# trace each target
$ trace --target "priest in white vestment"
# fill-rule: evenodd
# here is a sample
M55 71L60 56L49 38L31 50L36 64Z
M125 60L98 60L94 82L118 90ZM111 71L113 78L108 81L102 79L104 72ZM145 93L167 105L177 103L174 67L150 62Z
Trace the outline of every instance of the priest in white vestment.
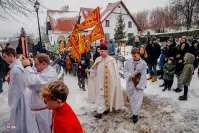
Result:
M126 87L127 93L130 99L130 101L132 112L132 118L134 123L136 123L138 121L138 117L141 105L143 100L144 90L146 87L146 81L147 69L147 65L145 61L141 59L138 48L133 48L131 54L132 54L132 58L127 60L125 64L124 71L124 76L127 82L126 83ZM139 79L137 75L140 74ZM134 83L133 80L136 81L134 80L138 81Z
M108 112L113 110L113 108L116 110L122 109L124 106L124 101L123 94L121 86L120 78L118 68L116 62L114 58L108 55L108 51L107 46L106 44L102 44L100 47L100 54L101 56L97 58L94 64L89 71L87 68L86 72L88 72L90 77L94 77L97 79L93 80L97 83L93 83L93 88L88 88L91 89L97 90L96 91L96 99L97 113L95 116L95 117L100 119L101 118L103 113L108 113Z
M30 124L32 120L31 115L32 117L31 112L28 106L27 99L28 101L27 96L28 90L23 80L23 76L24 68L21 63L21 61L16 59L16 53L14 49L12 48L8 48L3 50L3 56L5 61L9 64L10 64L10 79L8 95L8 104L10 108L10 125L6 125L9 126L10 126L10 128L9 132L12 133L34 133L34 129L30 127L33 125L31 124Z
M44 54L39 54L35 56L34 61L34 65L37 71L36 71L30 66L30 62L29 59L23 59L23 61L22 62L25 69L23 74L25 83L28 87L30 89L29 104L30 108L34 114L35 116L36 127L34 128L38 128L39 132L37 133L51 133L51 119L52 115L50 111L47 108L44 102L40 97L40 93L44 86L49 83L57 80L57 74L55 70L50 66L50 59L48 55Z

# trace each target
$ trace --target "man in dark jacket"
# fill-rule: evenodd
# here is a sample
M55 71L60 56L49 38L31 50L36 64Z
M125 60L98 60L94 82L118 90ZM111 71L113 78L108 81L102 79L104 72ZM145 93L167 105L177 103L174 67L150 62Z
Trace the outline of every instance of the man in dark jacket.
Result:
M168 60L168 58L173 57L175 59L178 49L177 49L175 41L171 38L167 41L167 47L166 45L164 53L165 57L165 62L169 61ZM162 85L159 86L162 87L164 86L164 82ZM174 63L175 65L175 62Z
M86 64L89 69L90 67L90 62L91 56L90 52L86 49L85 50L81 57L84 57L85 61Z
M3 91L3 85L4 79L6 75L6 74L8 71L8 66L7 66L5 61L3 59L1 55L2 49L0 46L0 93L4 92Z
M142 44L141 43L139 39L140 38L135 38L135 43L134 41L133 47L140 48Z
M165 49L165 61L168 61L169 56L170 57L174 57L175 59L177 52L177 50L175 42L172 38L170 38L167 43L167 47Z
M150 75L149 79L148 77L147 80L151 80L152 78L152 82L156 82L157 80L157 72L156 68L157 64L157 61L159 57L161 52L161 48L159 44L158 43L157 38L153 37L155 38L152 38L152 43L148 44L147 43L146 49L148 56L148 64Z

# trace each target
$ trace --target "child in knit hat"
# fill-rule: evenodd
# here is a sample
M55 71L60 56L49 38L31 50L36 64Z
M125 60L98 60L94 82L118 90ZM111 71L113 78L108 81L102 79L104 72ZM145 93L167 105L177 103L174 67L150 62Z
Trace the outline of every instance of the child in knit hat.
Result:
M81 61L79 65L78 66L78 74L79 72L78 77L78 82L79 88L85 91L86 91L85 88L85 80L87 75L85 71L88 67L87 66L85 62L85 58L83 57L81 57Z
M175 66L174 59L175 58L172 57L168 58L168 62L165 64L163 69L164 73L163 77L164 81L164 86L165 86L163 90L161 91L164 91L168 89L170 91L172 86L175 72Z

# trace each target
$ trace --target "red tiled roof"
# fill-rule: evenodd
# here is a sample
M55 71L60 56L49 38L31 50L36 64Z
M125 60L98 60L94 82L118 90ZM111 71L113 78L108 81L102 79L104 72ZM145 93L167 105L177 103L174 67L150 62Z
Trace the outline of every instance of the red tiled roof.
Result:
M96 9L88 8L83 8L83 7L79 10L82 12L84 19L85 19L92 14L92 12Z
M115 3L113 3L108 5L106 9L101 13L101 18L104 18L101 20L102 22L105 21L108 16L114 11L116 7L118 7L119 4L122 4L124 8L125 8L127 12L130 16L138 28L138 31L142 31L140 27L132 15L129 11L125 4L124 5L123 1L119 1Z
M73 29L75 24L77 23L78 17L78 12L67 11L57 10L48 10L47 13L48 16L50 21L51 28L53 32L72 32Z

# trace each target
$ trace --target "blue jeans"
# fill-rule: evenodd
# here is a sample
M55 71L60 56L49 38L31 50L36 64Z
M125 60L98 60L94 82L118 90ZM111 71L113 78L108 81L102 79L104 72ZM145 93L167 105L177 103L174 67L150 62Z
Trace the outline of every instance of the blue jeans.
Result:
M149 63L148 64L150 76L151 75L157 76L157 71L156 66L153 65Z

